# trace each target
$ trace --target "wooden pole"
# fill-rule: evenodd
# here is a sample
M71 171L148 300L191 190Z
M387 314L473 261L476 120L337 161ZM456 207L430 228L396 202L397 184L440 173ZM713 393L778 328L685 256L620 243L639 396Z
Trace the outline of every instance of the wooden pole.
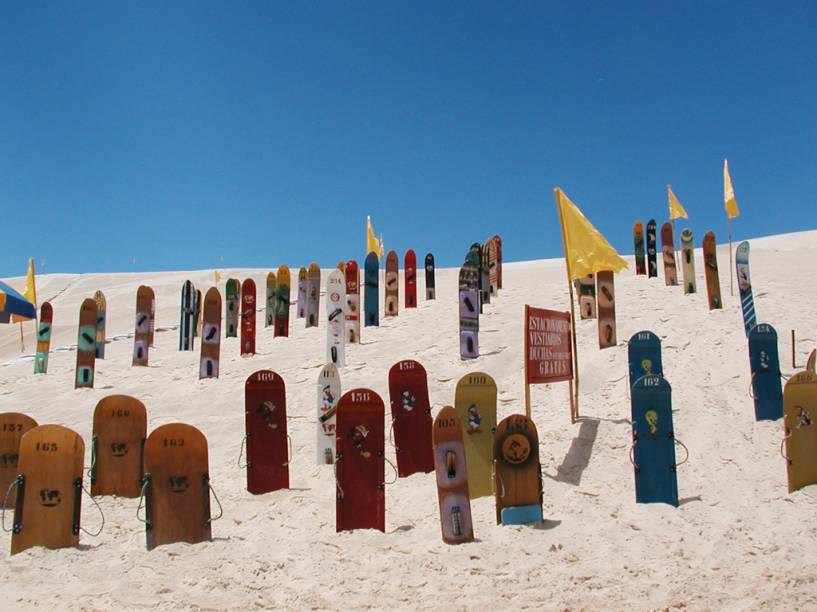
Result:
M728 227L729 249L730 284L730 296L734 296L733 289L733 280L735 273L732 263L732 221L731 216L728 220Z
M792 362L792 368L795 369L797 368L796 362L795 345L795 331L793 328L791 331L791 340Z
M571 315L571 330L573 353L573 379L570 384L571 388L570 398L571 422L575 423L579 415L579 404L578 400L579 382L579 377L575 322L575 311L573 290L570 267L567 255L567 243L564 225L559 198L559 188L555 188L555 193L557 210L559 217L565 255L566 270L569 292Z
M526 417L530 419L531 413L530 386L528 382L528 357L526 349L523 356L524 366L525 405L526 413ZM523 346L525 350L528 346L527 338L528 340L528 331L526 328L529 315L529 305L526 304L524 312L523 335Z
M23 327L23 323L21 320L19 324L20 328L21 349L21 353L25 351L24 336Z

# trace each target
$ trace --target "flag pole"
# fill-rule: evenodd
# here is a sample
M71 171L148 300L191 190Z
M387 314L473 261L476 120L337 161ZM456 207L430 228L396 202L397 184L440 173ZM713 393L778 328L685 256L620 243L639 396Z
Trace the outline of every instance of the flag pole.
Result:
M734 272L732 262L732 219L730 216L728 219L728 228L729 250L730 284L730 296L734 296L733 289L733 282Z
M23 322L21 321L19 322L20 330L21 348L21 352L25 351L24 337L23 326Z
M575 423L579 416L579 404L578 400L579 382L579 377L577 347L575 323L575 316L574 295L570 271L564 222L561 206L559 199L559 187L554 190L556 197L557 210L559 214L560 224L560 228L562 233L566 270L570 301L571 323L571 330L573 361L573 379L570 383L570 397L571 423Z

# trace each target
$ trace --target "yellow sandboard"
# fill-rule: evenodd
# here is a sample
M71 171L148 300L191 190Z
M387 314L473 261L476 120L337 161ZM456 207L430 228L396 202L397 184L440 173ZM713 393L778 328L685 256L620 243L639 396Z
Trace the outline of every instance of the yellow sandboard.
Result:
M462 426L468 477L468 488L471 499L492 495L493 434L497 424L497 387L493 377L481 372L473 372L462 377L457 385L455 395L455 408Z
M790 493L809 485L817 483L817 374L808 371L795 374L787 382L784 388L784 411L785 453L787 460L788 488Z

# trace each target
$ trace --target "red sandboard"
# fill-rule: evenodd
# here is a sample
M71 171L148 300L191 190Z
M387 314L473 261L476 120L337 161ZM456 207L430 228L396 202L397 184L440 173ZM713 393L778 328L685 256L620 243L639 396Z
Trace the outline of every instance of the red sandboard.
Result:
M426 371L419 362L412 360L404 360L395 364L389 371L389 391L398 469L398 477L406 477L416 472L429 472L434 470L434 460L432 446L432 423Z
M96 329L97 307L94 299L88 298L83 301L80 310L77 349L75 388L87 387L92 389L94 385L94 374L96 347Z
M152 432L145 443L144 456L144 471L149 483L145 490L146 543L148 551L159 545L177 542L197 543L211 540L208 451L206 438L199 430L192 426L180 423L171 423L159 427Z
M94 458L91 471L91 492L92 496L107 495L135 498L140 496L143 474L143 447L146 437L146 409L143 403L136 398L125 395L110 395L99 401L94 411L92 444Z
M245 384L245 418L247 461L247 488L250 493L259 494L289 487L289 466L286 409L286 393L284 381L278 374L270 370L260 370L249 376Z
M433 434L433 442L442 536L443 541L451 545L474 540L468 485L467 469L461 424L456 411L452 406L446 406L441 409L434 421Z
M405 254L404 261L405 308L415 308L417 307L416 258L415 252L410 248Z
M346 343L359 343L360 339L360 304L359 281L359 270L357 262L353 259L346 263L345 272L346 296L345 312Z
M345 393L339 401L337 410L336 445L337 452L336 471L337 486L336 509L336 531L369 528L385 531L384 404L379 395L370 389L358 388Z
M152 291L147 287L143 285L137 289L135 327L132 366L147 366L149 358L150 334L150 324L151 316L150 312L152 301Z
M207 292L204 298L203 313L203 324L201 345L199 378L219 378L220 350L221 303L221 295L217 288L211 287Z
M19 473L18 466L20 440L25 433L37 426L36 421L30 417L21 413L9 412L0 414L0 495L4 495L12 481L16 479ZM16 500L16 490L12 489L6 502L6 508L13 508ZM0 507L2 507L2 500L0 500Z
M77 546L79 542L84 446L82 438L72 430L58 425L43 425L29 430L20 441L18 470L23 480L19 479L11 545L12 555L34 546L42 546L52 549Z
M241 355L255 355L255 346L256 304L256 287L253 279L245 279L241 286L241 309L240 313L241 321Z
M399 309L398 305L399 295L399 273L398 269L399 265L397 255L395 251L389 251L386 258L385 279L385 309L384 316L397 316Z

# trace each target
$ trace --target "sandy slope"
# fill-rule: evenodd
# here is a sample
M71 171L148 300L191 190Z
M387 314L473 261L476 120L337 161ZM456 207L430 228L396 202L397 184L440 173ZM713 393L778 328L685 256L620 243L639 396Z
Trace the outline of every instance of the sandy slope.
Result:
M54 348L74 344L79 302L101 287L108 297L109 320L107 358L97 364L97 389L73 390L74 351L54 351L47 376L32 375L33 334L28 336L28 355L20 358L18 329L0 329L0 411L25 411L41 423L63 423L90 441L93 408L108 393L134 394L148 406L149 428L179 420L200 427L209 440L212 481L224 507L224 518L214 524L212 543L145 549L143 525L136 520L136 500L100 498L107 522L99 538L83 535L80 549L26 551L0 564L0 596L8 608L162 609L337 608L375 607L427 609L576 608L804 609L817 607L817 487L787 495L784 459L779 454L781 423L754 423L746 342L737 297L729 298L727 251L719 251L725 309L709 313L704 292L692 296L626 270L616 277L619 346L598 351L595 320L579 323L582 421L570 425L565 384L534 388L534 417L540 433L547 522L541 528L495 526L493 499L473 501L476 543L452 547L441 543L434 475L416 475L387 486L387 533L364 531L335 534L332 468L314 466L315 386L324 354L325 326L307 330L295 319L290 338L273 339L271 330L260 329L257 356L240 359L237 339L222 340L221 380L197 380L198 353L180 353L176 331L159 332L149 368L130 368L135 290L140 283L152 284L158 296L158 328L176 326L180 286L186 277L206 289L213 272L97 275L49 275L38 278L40 299L56 296ZM438 299L363 331L364 344L348 347L342 387L370 386L388 402L387 371L395 361L414 357L426 366L434 409L452 403L456 381L467 372L485 370L499 382L499 417L524 410L521 349L523 304L565 309L567 305L564 263L553 260L505 265L505 288L481 318L481 358L465 363L458 356L455 270L438 271ZM627 459L630 436L625 340L643 328L662 337L665 374L672 385L676 436L690 448L690 462L678 469L681 506L635 505L632 467ZM789 329L797 330L799 365L817 342L817 289L802 280L817 250L817 232L752 240L752 274L759 320L777 327L784 373L791 373ZM287 383L290 434L293 438L292 489L255 497L246 492L244 472L236 464L243 433L243 385L247 375L260 368L276 369ZM100 517L87 497L83 503L83 524L93 532ZM224 277L253 275L260 287L267 270L226 271ZM698 252L699 290L704 291L702 263ZM8 551L10 535L1 535L0 548Z

